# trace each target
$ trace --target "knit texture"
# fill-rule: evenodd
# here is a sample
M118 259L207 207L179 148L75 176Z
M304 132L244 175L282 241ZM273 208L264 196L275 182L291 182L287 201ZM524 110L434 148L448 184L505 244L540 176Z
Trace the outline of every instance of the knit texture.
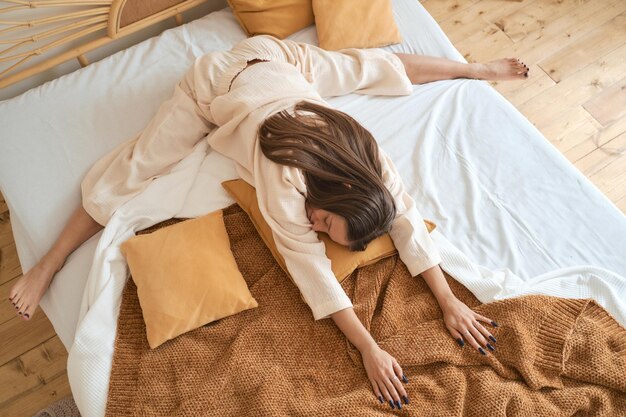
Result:
M592 300L578 300L541 296L529 296L481 305L469 291L446 275L454 294L474 310L497 321L500 326L491 330L497 340L496 351L484 357L468 345L461 349L446 330L438 304L422 278L412 277L397 255L356 271L341 284L353 303L355 313L381 347L397 359L409 381L404 386L412 402L399 411L377 402L358 352L331 320L314 321L310 310L299 297L298 291L275 261L243 211L235 205L224 210L224 218L235 260L260 307L229 316L171 340L150 351L133 280L129 279L123 293L106 410L106 416L381 416L396 412L417 416L566 416L579 415L612 416L626 415L626 331ZM180 221L175 219L154 226L146 232Z

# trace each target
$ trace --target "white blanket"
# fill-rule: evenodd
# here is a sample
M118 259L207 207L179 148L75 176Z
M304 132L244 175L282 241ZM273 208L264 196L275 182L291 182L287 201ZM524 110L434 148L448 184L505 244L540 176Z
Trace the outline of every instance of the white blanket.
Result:
M119 249L119 245L140 230L172 217L196 217L232 203L228 198L216 202L214 195L226 195L220 188L221 181L236 177L232 163L209 149L203 140L189 156L180 162L170 173L155 180L145 191L118 210L107 225L99 241L83 298L75 341L69 354L67 370L73 388L80 385L80 390L73 390L76 403L84 416L102 416L105 409L118 314L111 314L111 310L119 312L121 296L128 274L126 263ZM583 266L558 269L526 280L507 269L493 270L475 264L444 237L440 231L434 230L433 237L442 252L442 268L466 286L484 303L500 299L530 294L542 294L574 298L594 298L622 324L626 324L626 303L620 295L626 292L626 279L612 272L591 266Z

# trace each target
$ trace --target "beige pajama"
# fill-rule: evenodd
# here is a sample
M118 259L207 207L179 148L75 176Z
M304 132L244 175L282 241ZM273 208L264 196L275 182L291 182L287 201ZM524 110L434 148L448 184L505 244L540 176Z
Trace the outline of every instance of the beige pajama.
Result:
M206 137L212 148L234 160L240 176L256 188L260 210L273 232L277 248L284 258L287 268L317 320L328 317L333 313L353 305L334 276L323 244L312 229L304 208L306 185L300 169L275 164L261 153L257 135L258 126L268 117L282 110L292 111L295 104L302 100L329 106L322 98L352 93L376 95L406 95L412 92L411 84L398 57L381 49L350 49L334 52L288 40L279 40L270 36L258 36L242 41L229 51L211 52L198 58L175 89L173 96L163 104L145 129L136 137L121 145L96 162L81 184L84 209L97 221L104 225L117 208L143 190L154 178L167 173L178 162L190 153L196 143ZM414 276L439 263L440 256L425 227L412 199L405 190L401 179L391 161L381 150L384 181L394 197L397 213L390 234L403 261ZM265 61L249 67L244 71L248 61L256 59Z

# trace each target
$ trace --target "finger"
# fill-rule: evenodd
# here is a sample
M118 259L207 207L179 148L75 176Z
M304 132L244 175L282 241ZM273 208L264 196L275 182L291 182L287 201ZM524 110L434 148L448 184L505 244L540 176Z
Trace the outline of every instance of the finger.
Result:
M408 395L403 385L400 381L406 382L408 381L404 375L401 367L397 361L393 358L393 367L396 377L397 375L399 387L398 388L396 384L396 388L405 404L409 403Z
M390 391L389 388L385 382L389 378L383 377L382 378L376 381L387 403L393 408L395 408L394 401L394 400Z
M389 377L390 380L393 385L394 389L395 389L396 395L391 394L394 398L395 405L398 409L402 409L402 396L406 397L406 392L405 392L400 379L397 375L394 374Z
M469 329L462 329L464 330L460 330L460 331L464 338L467 343L475 349L482 353L485 351L482 348L475 339Z
M378 386L378 385L375 380L370 378L370 383L371 383L374 394L376 397L380 402L380 403L384 403L386 401L384 401L382 393Z
M390 395L394 407L396 406L400 399L394 384L391 379L395 376L394 375L390 375L390 376L383 377L382 381L385 385Z
M489 331L483 327L478 321L474 321L474 325L478 330L486 339L487 340L486 347L490 350L495 352L495 348L489 343L489 340L493 341L496 339L488 332Z
M484 347L486 348L487 341L486 340L478 330L473 326L469 326L469 331L474 340L478 346L477 349L481 354L486 354Z
M476 320L482 321L490 324L494 327L497 328L498 326L498 324L494 321L493 320L481 315L477 313L474 313L475 315ZM490 333L489 336L488 336L491 341L496 342L496 339Z
M463 347L465 343L462 335L460 332L453 328L449 327L446 326L448 330L453 337L459 345L461 347Z
M495 322L491 319L477 313L474 313L474 315L475 319L486 323L490 324L495 327L497 327L497 324L494 326Z

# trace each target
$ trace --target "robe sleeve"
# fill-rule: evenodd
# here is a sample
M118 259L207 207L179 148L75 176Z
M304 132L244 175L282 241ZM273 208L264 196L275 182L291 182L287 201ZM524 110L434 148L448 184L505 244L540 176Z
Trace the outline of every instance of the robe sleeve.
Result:
M305 198L298 189L302 187L302 178L297 168L283 166L261 157L257 162L256 170L264 179L263 183L258 185L256 189L259 209L272 230L277 249L284 258L287 269L307 304L311 309L315 320L329 318L332 313L351 307L352 303L331 269L331 263L326 255L324 242L320 241L306 214L305 205Z
M416 276L428 269L439 264L441 260L440 254L428 231L412 197L406 191L402 180L392 160L379 148L384 183L392 195L396 206L396 216L392 224L390 235L401 259L407 267L412 276Z

